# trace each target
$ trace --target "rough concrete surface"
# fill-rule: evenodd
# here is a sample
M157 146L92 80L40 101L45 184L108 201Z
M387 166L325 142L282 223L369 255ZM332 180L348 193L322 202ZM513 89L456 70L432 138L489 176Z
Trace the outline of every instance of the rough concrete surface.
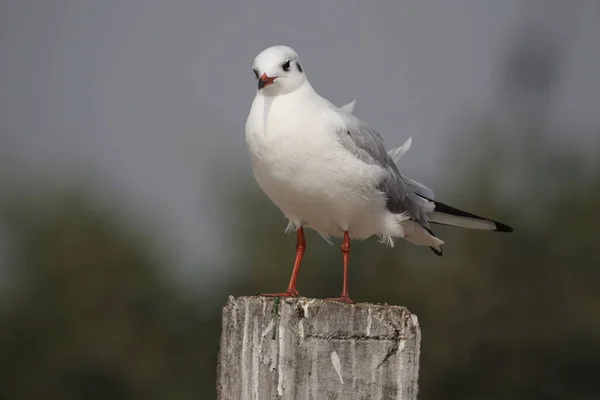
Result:
M223 310L222 334L219 353L217 390L219 400L250 399L254 400L283 399L324 400L335 399L356 400L413 400L417 399L418 384L420 333L417 317L403 307L362 303L350 305L325 300L301 298L231 297Z

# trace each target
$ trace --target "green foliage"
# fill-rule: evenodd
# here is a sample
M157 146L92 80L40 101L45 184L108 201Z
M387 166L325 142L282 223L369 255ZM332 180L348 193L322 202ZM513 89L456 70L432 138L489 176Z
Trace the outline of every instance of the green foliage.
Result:
M152 253L148 239L127 229L114 212L103 210L80 194L66 194L57 198L21 199L5 203L3 217L12 245L9 260L3 272L11 281L1 300L0 329L0 399L138 399L197 398L198 394L211 391L198 376L213 376L215 337L205 332L206 318L196 313L194 303L183 299L169 280L166 269ZM206 347L205 340L210 338L211 345Z

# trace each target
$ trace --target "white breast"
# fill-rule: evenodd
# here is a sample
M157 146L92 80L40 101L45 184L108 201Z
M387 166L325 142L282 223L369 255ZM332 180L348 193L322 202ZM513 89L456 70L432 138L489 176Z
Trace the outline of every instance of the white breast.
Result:
M376 187L383 173L383 169L375 165L369 165L359 160L346 151L339 142L324 111L315 104L299 104L299 99L292 94L267 99L259 94L255 99L246 126L246 138L256 179L261 188L295 225L302 223L324 234L339 236L347 229L353 237L360 238L380 233L385 206L385 199L382 193L377 191Z

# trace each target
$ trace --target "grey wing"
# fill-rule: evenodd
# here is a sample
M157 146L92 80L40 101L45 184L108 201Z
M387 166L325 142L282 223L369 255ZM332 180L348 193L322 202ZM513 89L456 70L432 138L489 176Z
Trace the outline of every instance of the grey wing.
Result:
M411 219L429 228L429 222L425 212L426 201L415 194L399 172L396 165L386 150L381 136L360 119L347 114L344 118L345 125L337 131L339 140L345 148L365 163L379 165L385 169L385 174L378 188L385 193L387 198L386 206L392 213L408 213Z

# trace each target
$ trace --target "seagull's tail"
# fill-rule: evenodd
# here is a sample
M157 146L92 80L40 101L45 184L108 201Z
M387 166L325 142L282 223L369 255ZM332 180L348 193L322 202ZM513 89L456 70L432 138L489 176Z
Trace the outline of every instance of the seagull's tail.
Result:
M499 222L481 217L452 207L437 201L429 200L434 203L435 209L427 215L431 223L471 229L505 232L512 232L514 229L509 226Z
M404 234L404 239L416 245L423 246L428 246L436 255L441 256L443 255L443 251L442 246L444 243L441 239L437 238L431 229L423 227L422 225L410 220L402 221L402 225Z

